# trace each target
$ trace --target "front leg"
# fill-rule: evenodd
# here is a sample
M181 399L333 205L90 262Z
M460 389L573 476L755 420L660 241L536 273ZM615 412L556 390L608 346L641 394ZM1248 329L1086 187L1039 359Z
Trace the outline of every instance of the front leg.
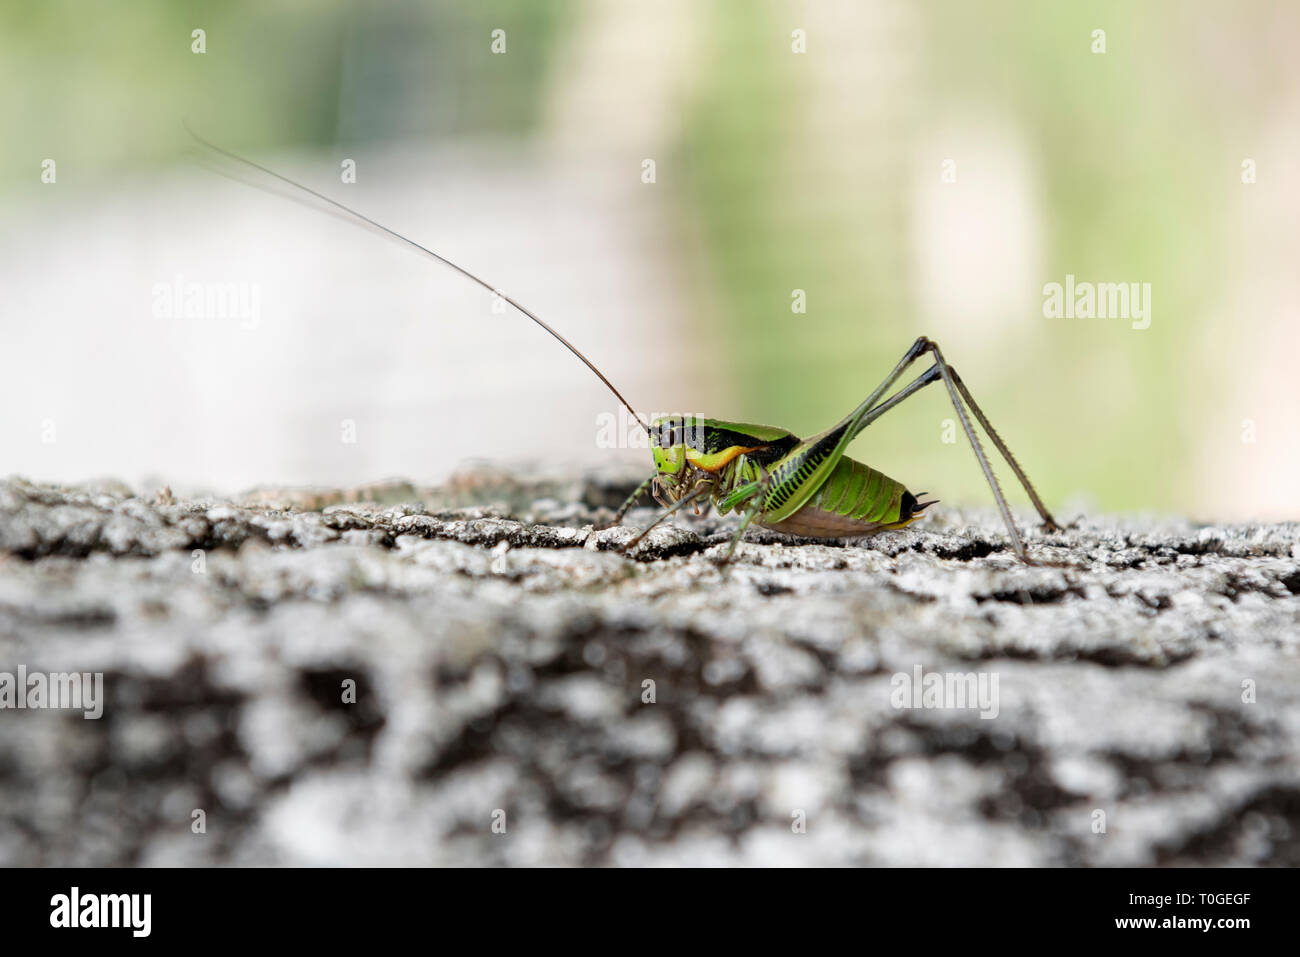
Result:
M618 526L629 510L635 503L652 485L657 477L657 473L652 475L638 486L631 494L617 511L613 519L610 523L596 527L594 525L594 530L601 530Z
M763 496L760 494L755 496L753 502L746 512L739 527L730 542L727 551L721 560L720 564L726 564L730 562L745 532L754 519L762 512Z
M729 562L749 525L762 513L771 474L760 466L761 479L746 483L734 489L718 503L719 512L726 512L738 505L749 502L750 504L720 563L725 564Z
M643 528L621 547L622 551L627 552L632 550L644 537L647 533L681 509L697 500L700 496L709 494L710 488L707 483L702 482L697 484L693 489L660 513L651 524Z

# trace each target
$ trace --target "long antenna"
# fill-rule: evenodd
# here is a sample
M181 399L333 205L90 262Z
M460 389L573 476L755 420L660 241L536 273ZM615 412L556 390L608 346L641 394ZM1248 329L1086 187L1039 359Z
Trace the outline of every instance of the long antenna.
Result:
M197 141L209 150L275 178L340 210L354 219L412 247L419 252L454 270L500 298L534 322L564 346L591 370L649 434L651 428L599 369L567 339L537 315L472 272L405 236L334 199L249 159L218 146L195 132L188 123L184 123L185 129Z

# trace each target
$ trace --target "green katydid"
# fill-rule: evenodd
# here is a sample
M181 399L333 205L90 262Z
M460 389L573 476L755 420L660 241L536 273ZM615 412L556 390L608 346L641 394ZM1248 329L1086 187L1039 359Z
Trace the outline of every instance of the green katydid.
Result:
M557 331L531 311L463 267L333 199L253 161L220 148L190 131L194 138L214 152L270 176L449 267L493 293L542 328L585 364L648 433L656 471L624 502L611 523L617 525L640 497L649 491L664 510L622 547L632 549L647 532L687 505L711 502L722 515L736 510L741 520L722 561L730 560L746 529L753 523L781 533L818 538L858 537L905 527L937 500L920 501L901 483L846 455L847 446L873 421L931 383L942 381L995 499L1015 554L1026 563L1029 558L1004 496L967 413L968 408L1013 471L1049 531L1059 529L1025 473L934 341L920 336L879 386L841 422L812 438L802 439L784 429L691 416L667 416L647 423L598 368ZM913 364L928 354L933 364L900 390L884 398Z

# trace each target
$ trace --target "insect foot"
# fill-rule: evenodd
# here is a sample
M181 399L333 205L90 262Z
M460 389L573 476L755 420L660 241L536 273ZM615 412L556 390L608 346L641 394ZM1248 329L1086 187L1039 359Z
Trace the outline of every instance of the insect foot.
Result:
M728 550L721 555L713 556L711 560L715 567L725 571L735 567L739 564L735 560L734 552Z
M662 527L657 526L636 532L630 539L615 547L620 553L635 559L656 559L689 554L701 551L705 547L700 536L696 532L678 525L666 525Z
M624 551L628 546L628 540L633 534L633 530L624 526L604 526L593 524L590 529L584 544L585 548L592 551Z

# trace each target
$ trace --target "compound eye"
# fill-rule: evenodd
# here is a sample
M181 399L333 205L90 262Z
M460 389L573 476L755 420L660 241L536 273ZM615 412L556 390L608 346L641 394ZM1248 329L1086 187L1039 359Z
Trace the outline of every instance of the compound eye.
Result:
M670 428L666 431L663 445L669 446L675 446L677 443L677 432L676 428Z

